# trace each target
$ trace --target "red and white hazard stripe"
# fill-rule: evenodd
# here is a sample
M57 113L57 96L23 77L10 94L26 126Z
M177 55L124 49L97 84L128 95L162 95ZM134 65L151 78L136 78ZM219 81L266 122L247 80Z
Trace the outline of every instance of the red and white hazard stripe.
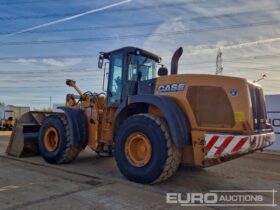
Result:
M235 154L240 153L244 153L266 147L274 143L275 141L275 134L273 133L265 133L267 134L253 135L226 135L206 134L205 137L205 150L206 158L217 158Z

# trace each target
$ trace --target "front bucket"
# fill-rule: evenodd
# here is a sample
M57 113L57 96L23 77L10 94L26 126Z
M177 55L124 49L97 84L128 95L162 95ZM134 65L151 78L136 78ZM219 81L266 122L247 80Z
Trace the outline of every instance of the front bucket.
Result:
M17 120L14 128L12 132L8 146L6 150L6 154L18 157L23 157L34 156L39 154L38 143L39 131L42 123L47 116L54 113L48 112L32 112L34 111L26 113L18 120Z

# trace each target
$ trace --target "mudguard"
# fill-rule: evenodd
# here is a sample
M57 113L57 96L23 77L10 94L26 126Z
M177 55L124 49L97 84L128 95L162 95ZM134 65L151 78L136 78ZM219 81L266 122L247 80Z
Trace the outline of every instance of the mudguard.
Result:
M86 147L88 143L88 124L85 116L82 110L78 108L61 107L57 107L62 110L63 110L65 114L70 127L71 128L70 131L72 142L70 142L74 145L78 145L83 147L82 148Z
M115 116L115 122L118 122L118 118L123 117L122 115L126 111L127 107L133 104L150 104L156 106L164 115L164 117L167 122L169 128L170 134L174 143L178 147L183 147L188 145L192 145L190 130L190 126L186 115L176 101L172 98L168 96L146 95L134 95L136 96L131 96L129 100L129 104L126 102L121 105L118 109Z

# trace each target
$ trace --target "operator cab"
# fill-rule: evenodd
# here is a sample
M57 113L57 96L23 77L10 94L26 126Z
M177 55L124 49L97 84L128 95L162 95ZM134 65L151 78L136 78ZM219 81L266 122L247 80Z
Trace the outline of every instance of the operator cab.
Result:
M138 48L132 47L127 47L104 53L105 52L100 53L98 64L99 69L103 67L103 60L107 59L109 62L107 93L107 106L117 106L125 100L129 95L150 94L154 94L155 84L155 79L157 75L158 64L160 63L161 59L160 57L154 54L144 50ZM107 62L104 67L104 80L106 73Z

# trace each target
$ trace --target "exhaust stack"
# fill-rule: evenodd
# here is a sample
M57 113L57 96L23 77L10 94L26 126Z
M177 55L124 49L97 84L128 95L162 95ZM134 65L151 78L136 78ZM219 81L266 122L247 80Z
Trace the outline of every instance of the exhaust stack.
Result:
M180 58L183 53L183 48L181 47L177 49L173 55L171 62L171 75L177 74L178 70L178 62Z

